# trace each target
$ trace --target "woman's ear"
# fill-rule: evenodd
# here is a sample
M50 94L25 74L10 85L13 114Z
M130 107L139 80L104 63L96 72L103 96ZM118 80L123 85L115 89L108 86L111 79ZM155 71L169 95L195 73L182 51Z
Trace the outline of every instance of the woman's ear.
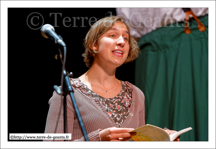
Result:
M97 51L97 47L95 46L93 46L92 50Z
M89 48L94 52L96 53L98 50L97 51L97 47L96 43L92 44L89 44Z

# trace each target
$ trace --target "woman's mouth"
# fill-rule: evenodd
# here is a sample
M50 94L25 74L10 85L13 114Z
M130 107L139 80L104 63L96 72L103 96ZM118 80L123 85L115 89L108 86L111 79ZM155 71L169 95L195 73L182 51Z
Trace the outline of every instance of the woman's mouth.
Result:
M123 51L121 50L115 50L111 52L113 53L113 54L118 57L123 57Z

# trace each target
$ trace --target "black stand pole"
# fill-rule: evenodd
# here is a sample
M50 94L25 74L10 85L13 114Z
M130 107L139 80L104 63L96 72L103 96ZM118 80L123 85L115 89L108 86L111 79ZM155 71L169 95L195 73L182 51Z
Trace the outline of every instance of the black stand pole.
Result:
M57 86L55 84L54 88L56 92L60 95L63 95L64 97L64 102L63 100L64 106L64 133L67 133L67 105L66 96L69 94L71 98L74 108L75 111L80 125L82 131L85 139L87 141L89 141L84 125L82 119L77 105L72 92L73 90L70 83L69 78L67 74L65 69L66 53L66 46L63 47L64 51L64 60L62 68L62 73L61 84L62 88L61 89Z

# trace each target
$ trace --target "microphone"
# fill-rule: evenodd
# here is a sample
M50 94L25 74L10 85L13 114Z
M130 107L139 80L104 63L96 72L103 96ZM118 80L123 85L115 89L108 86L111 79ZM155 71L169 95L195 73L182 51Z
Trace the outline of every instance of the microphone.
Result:
M46 24L42 26L41 29L41 33L44 38L51 38L49 39L54 40L55 43L60 45L64 47L66 46L66 45L62 39L62 38L61 36L56 34L55 31L54 27L53 26L49 24Z

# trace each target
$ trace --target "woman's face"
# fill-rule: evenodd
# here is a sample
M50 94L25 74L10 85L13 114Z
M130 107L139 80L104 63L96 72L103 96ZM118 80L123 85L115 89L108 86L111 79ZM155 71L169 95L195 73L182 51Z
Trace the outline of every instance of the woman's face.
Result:
M129 33L127 28L125 24L121 22L116 22L111 29L106 32L99 38L97 43L93 48L94 51L95 49L98 53L95 55L94 60L94 61L110 65L117 67L121 66L124 63L128 56L130 46L129 45Z

